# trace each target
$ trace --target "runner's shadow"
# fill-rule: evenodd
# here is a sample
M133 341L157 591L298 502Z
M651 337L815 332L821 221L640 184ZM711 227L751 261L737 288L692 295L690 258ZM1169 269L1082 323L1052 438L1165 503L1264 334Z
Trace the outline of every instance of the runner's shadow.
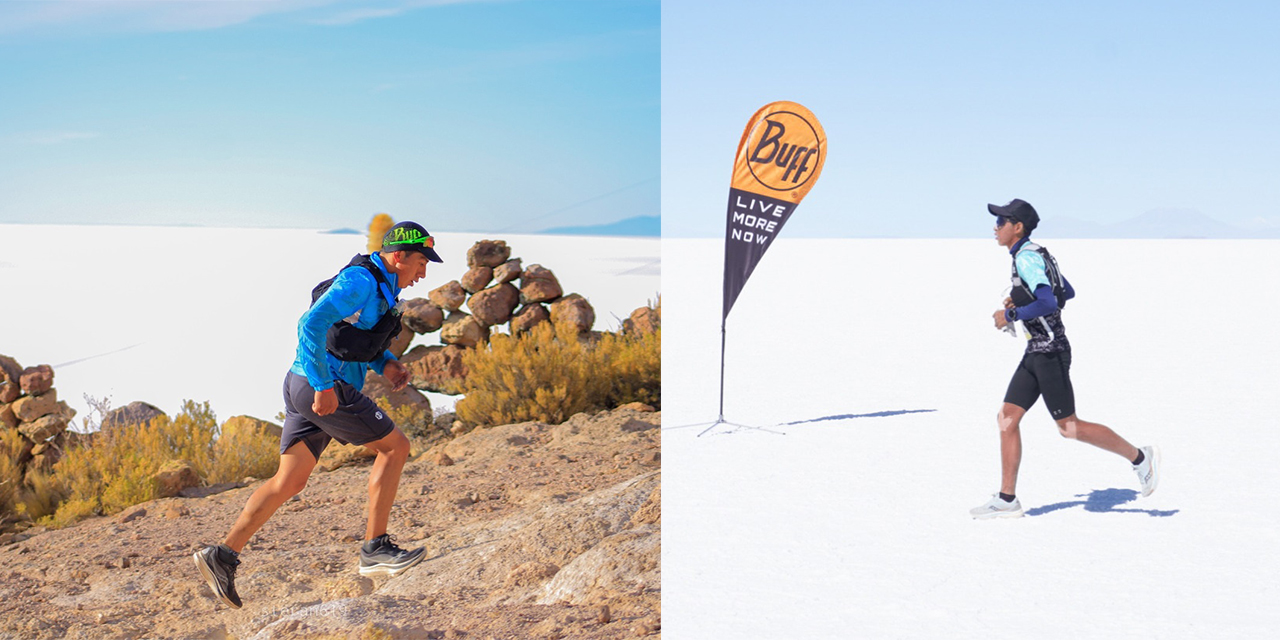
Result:
M931 409L916 409L914 410L891 410L860 414L843 414L827 416L811 419L782 423L777 426L789 426L817 422L860 418L889 417L907 414L916 413L934 412L937 410Z
M1143 513L1153 517L1169 517L1179 512L1179 510L1155 510L1124 508L1118 506L1137 500L1139 493L1131 489L1123 489L1111 488L1109 489L1095 490L1087 494L1078 494L1085 500L1063 502L1041 506L1026 511L1026 516L1036 516L1043 515L1056 511L1082 506L1087 512L1104 513L1122 512Z

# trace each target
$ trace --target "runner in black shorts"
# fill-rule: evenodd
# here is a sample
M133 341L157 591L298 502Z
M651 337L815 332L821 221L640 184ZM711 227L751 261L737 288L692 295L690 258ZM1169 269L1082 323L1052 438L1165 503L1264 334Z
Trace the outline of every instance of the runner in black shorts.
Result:
M386 348L402 326L397 306L399 292L425 276L427 262L441 262L431 236L418 224L404 221L392 227L383 240L381 252L357 256L333 278L313 289L313 304L298 322L298 354L284 381L285 416L278 473L254 491L222 544L204 547L194 555L197 567L217 597L234 608L242 606L233 584L240 550L285 501L301 491L329 440L365 446L377 453L368 481L368 516L364 542L359 555L358 570L361 575L398 574L422 560L424 549L402 550L387 533L388 517L411 446L407 438L372 400L361 393L368 369L385 376L397 391L408 382L409 374Z
M1037 212L1025 201L1016 199L1004 206L988 205L988 211L997 217L995 235L998 243L1008 249L1013 259L1011 296L1005 300L1005 308L993 313L994 326L1002 330L1015 321L1021 321L1027 336L1027 349L1009 384L998 418L1001 442L1002 474L1001 490L990 501L970 511L978 519L1022 516L1023 511L1015 493L1021 454L1020 421L1041 396L1063 436L1091 444L1122 456L1132 464L1139 477L1144 497L1156 489L1160 462L1159 450L1151 446L1136 448L1105 425L1083 421L1076 414L1074 394L1070 378L1071 350L1061 318L1061 309L1076 293L1059 271L1055 260L1046 250L1030 242L1028 237L1039 221Z

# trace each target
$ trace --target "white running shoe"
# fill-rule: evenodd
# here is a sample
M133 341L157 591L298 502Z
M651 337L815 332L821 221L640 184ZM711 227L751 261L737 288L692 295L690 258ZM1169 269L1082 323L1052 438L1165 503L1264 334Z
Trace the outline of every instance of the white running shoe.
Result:
M1002 499L997 494L993 494L992 498L986 503L969 511L974 519L1011 518L1023 517L1024 513L1021 505L1016 496L1011 503Z
M1143 498L1151 495L1157 488L1159 478L1161 459L1159 447L1154 446L1144 446L1139 449L1145 457L1141 463L1133 467L1140 480Z

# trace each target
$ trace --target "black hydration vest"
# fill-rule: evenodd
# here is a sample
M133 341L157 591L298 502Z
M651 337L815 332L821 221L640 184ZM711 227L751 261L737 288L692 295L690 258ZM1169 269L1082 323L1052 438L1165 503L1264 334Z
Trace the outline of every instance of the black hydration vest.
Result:
M1028 242L1018 251L1033 251L1041 255L1046 267L1046 273L1057 302L1057 307L1059 311L1063 309L1067 301L1062 277L1055 259L1046 249L1032 242ZM1036 299L1034 293L1021 279L1018 273L1015 254L1011 269L1012 288L1011 295L1015 306L1026 306Z
M1048 279L1057 303L1057 310L1047 315L1022 322L1027 335L1029 352L1055 352L1064 350L1069 348L1061 318L1061 312L1067 301L1062 277L1057 262L1045 248L1029 241L1018 251L1033 251L1039 254L1044 261ZM1015 305L1020 307L1025 306L1035 301L1035 293L1021 279L1017 270L1017 254L1014 254L1011 266L1011 297Z
M401 330L400 312L396 309L393 303L389 303L389 309L371 329L360 329L345 320L333 324L326 333L326 350L340 360L354 362L371 362L377 359L388 347ZM370 255L355 255L343 270L353 267L363 267L371 273L379 286L379 296L383 287L387 287L389 292L389 285L382 272L372 260ZM338 276L335 276L317 284L312 291L312 307L332 285Z

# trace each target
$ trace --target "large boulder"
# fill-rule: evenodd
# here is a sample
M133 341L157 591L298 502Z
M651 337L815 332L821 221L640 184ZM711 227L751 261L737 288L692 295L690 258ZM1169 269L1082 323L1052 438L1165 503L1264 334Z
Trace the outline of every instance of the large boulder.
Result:
M522 304L528 304L553 300L563 295L563 290L554 273L538 264L532 264L521 273L521 300Z
M0 428L6 428L11 429L17 427L20 421L14 413L11 404L0 404Z
M463 363L464 348L456 345L434 346L428 347L419 345L409 352L402 361L411 375L411 383L415 388L442 393L453 394L458 393L461 381L465 378L467 371Z
M20 433L32 442L41 443L59 434L68 428L68 419L59 413L50 413L30 422L22 424L19 428Z
M428 299L416 298L405 301L402 321L413 333L424 334L439 330L443 324L444 318L444 313L441 307Z
M416 336L415 332L408 328L402 316L401 323L401 328L399 332L388 346L387 350L391 352L395 357L399 358L407 349L409 345Z
M579 555L557 572L542 588L537 603L547 605L564 602L582 604L630 593L660 584L660 536L659 527L648 525L626 530L606 537L589 550Z
M261 433L268 434L277 438L282 436L282 427L271 422L244 415L230 417L221 426L221 437L237 437L242 434Z
M395 391L389 381L383 376L369 370L366 375L365 385L362 393L372 399L386 397L391 407L396 408L408 406L431 414L431 405L429 399L416 388L407 385L399 391Z
M519 278L522 272L522 261L518 257L505 262L494 269L494 280L499 284L513 281Z
M484 325L497 325L510 321L512 313L519 304L520 295L518 290L512 285L507 282L478 292L471 296L467 304L474 317Z
M660 329L661 321L661 307L650 308L646 306L636 309L623 324L622 328L624 334L633 335L646 335L654 333Z
M140 401L134 401L124 406L109 411L102 421L101 426L102 430L138 424L144 424L157 417L166 415L163 411L151 404Z
M561 298L550 305L550 316L553 323L568 323L577 328L580 333L590 331L595 322L595 312L587 300L578 294L574 293Z
M170 460L151 477L156 484L159 497L171 497L175 496L184 489L201 485L201 480L193 465L185 461L179 460Z
M454 280L447 283L429 292L428 295L429 300L441 308L448 311L455 311L459 310L466 300L466 292L458 281Z
M510 258L511 250L504 241L482 240L471 247L467 253L467 267L483 266L492 268L501 265Z
M493 280L493 268L486 266L475 266L468 270L462 277L460 281L462 288L469 293L475 293L484 289Z
M62 451L56 448L49 447L45 447L43 451L37 452L33 448L33 455L31 460L27 466L27 479L34 472L48 472L62 457ZM41 445L37 445L35 449L39 449Z
M52 389L53 385L54 372L51 366L46 364L42 364L33 367L29 367L23 370L20 379L20 385L23 392L30 395L40 395L45 393Z
M17 399L21 394L20 380L23 370L20 364L9 356L0 355L0 403L10 403Z
M549 321L550 315L547 309L543 304L537 303L532 303L523 307L511 317L511 329L513 334L518 334L529 330L541 322Z
M56 390L50 390L42 395L36 396L22 396L10 405L17 418L23 422L29 422L58 410L58 404Z
M445 321L441 329L441 341L447 344L453 344L468 347L473 347L488 338L488 329L475 318L469 314L461 312L452 312Z

